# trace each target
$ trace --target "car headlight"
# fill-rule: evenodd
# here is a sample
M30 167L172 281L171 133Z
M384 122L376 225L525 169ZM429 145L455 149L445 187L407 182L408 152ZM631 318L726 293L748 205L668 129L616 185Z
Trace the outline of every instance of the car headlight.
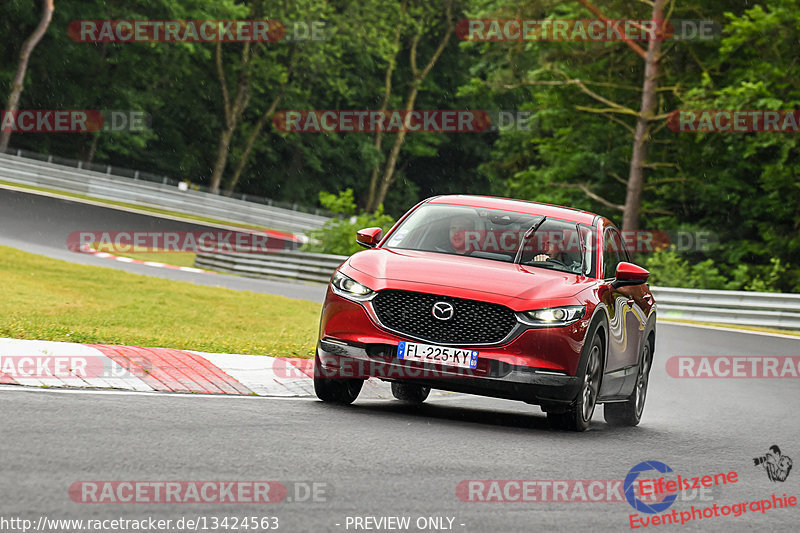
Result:
M584 316L585 312L585 306L566 306L533 310L516 314L523 323L531 326L548 327L555 327L568 325L575 322Z
M349 299L357 301L364 301L369 300L377 293L362 284L357 282L349 277L337 271L334 274L332 281L333 291L340 296Z

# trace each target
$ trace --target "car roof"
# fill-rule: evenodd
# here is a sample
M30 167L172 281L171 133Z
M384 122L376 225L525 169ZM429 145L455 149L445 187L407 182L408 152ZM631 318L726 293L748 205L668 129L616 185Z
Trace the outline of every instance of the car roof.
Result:
M430 198L427 203L467 206L471 207L503 210L547 217L588 225L594 225L595 221L599 216L593 213L577 209L529 201L496 197L472 195L446 195Z

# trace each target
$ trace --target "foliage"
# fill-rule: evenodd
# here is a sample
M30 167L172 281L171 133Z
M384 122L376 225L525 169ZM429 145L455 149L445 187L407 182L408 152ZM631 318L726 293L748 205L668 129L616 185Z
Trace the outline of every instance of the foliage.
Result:
M309 242L304 246L303 251L343 255L350 255L362 249L356 242L355 237L358 230L370 227L382 227L384 234L396 223L392 217L384 213L382 204L374 213L362 213L354 216L357 208L355 203L352 189L348 189L336 195L320 191L320 201L325 208L335 213L352 216L340 218L333 218L320 229L308 232Z

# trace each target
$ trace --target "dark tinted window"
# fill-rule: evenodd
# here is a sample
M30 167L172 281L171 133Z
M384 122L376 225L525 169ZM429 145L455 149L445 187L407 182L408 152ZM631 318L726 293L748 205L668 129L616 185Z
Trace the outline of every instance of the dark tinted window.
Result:
M621 239L617 229L610 228L605 231L603 246L603 258L604 272L603 279L615 278L616 269L619 262L627 260L627 256L622 245Z

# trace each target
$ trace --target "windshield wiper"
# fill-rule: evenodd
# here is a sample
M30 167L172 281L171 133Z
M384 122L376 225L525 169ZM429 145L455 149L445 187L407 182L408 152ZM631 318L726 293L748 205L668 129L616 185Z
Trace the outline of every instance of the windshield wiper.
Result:
M525 233L522 238L514 260L514 264L519 264L521 260L522 252L525 244L530 238L548 218L544 215L540 220L533 224Z

